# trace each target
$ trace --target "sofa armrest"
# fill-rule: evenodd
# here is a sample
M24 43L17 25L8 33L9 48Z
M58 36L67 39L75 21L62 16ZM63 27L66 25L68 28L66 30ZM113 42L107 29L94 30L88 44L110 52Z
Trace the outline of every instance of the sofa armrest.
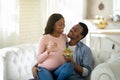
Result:
M27 80L31 78L32 78L32 71L31 73L32 69L32 66L35 64L36 60L36 45L30 44L25 44L27 45L22 45L10 47L6 48L0 49L0 80Z
M0 80L6 80L6 68L5 70L6 67L5 62L6 50L7 52L8 48L3 48L5 49L0 49Z
M120 60L116 60L118 61L113 61L112 63L110 62L106 63L108 62L100 64L94 68L94 69L91 74L91 80L119 80L120 78L119 74L120 75L119 67L120 65Z
M3 67L3 58L0 54L0 80L4 80L3 73L4 73L3 70L4 72Z
M100 64L94 68L94 69L91 74L91 80L116 80L114 75L113 74L113 73L107 63L103 63L101 64Z

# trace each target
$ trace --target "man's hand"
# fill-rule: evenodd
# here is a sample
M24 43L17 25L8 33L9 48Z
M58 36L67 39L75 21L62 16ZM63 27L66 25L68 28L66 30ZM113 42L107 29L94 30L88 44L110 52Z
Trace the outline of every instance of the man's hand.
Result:
M64 56L64 59L68 62L74 63L72 62L74 62L73 57L70 57Z
M34 67L33 65L32 72L33 76L35 80L38 80L38 74L37 74L39 70L40 72L40 69L35 65Z

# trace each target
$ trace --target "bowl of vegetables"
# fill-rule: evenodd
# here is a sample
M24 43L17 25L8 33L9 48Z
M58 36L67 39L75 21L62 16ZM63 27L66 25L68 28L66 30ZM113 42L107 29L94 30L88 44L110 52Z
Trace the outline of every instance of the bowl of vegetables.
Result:
M96 22L96 26L100 29L103 29L107 27L108 23L105 21L101 21L97 23Z

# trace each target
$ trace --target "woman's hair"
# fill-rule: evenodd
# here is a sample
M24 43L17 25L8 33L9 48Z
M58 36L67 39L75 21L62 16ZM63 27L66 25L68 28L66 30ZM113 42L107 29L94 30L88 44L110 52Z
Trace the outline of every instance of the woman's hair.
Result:
M43 34L51 34L53 32L55 23L62 18L64 18L61 14L57 13L55 13L51 15L48 20L45 28L45 33Z
M81 22L79 22L79 24L82 28L83 26L83 32L81 34L85 37L88 33L88 29L87 25Z

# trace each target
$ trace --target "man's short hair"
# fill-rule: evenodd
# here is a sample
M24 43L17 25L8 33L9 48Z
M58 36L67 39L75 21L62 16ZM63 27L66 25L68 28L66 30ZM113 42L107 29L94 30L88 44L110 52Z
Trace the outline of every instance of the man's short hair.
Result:
M83 26L83 32L80 34L84 35L84 38L88 33L88 28L86 24L81 22L79 22L79 24L82 28Z

